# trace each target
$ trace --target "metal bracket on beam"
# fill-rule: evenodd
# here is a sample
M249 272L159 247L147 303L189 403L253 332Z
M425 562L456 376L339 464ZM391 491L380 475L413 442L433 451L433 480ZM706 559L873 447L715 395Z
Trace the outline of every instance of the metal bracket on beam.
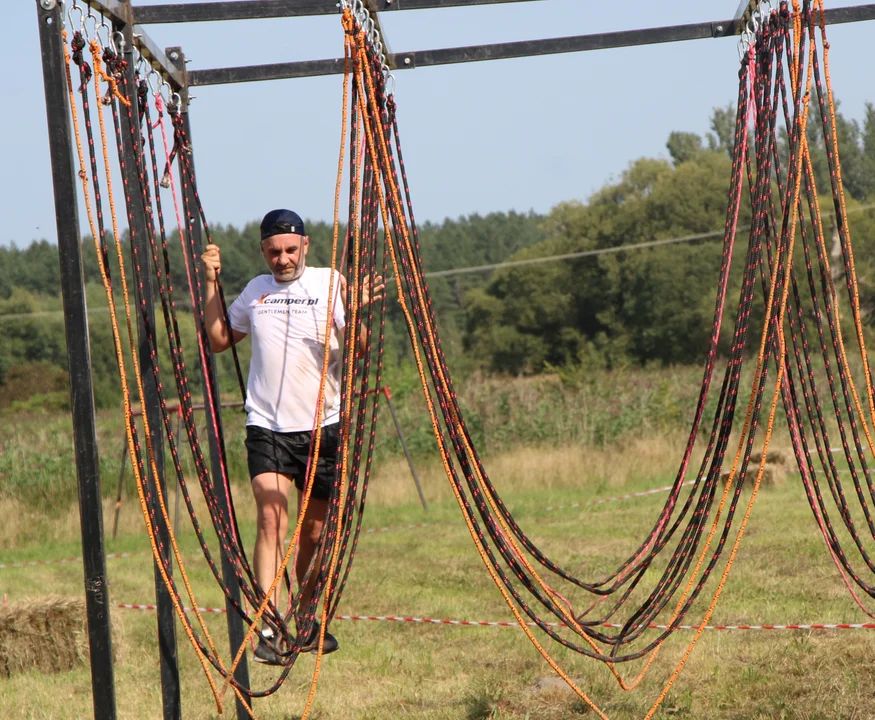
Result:
M134 25L134 41L140 53L150 64L171 86L173 90L179 92L185 87L185 77L156 45L144 31L140 25Z
M726 37L740 34L741 30L741 26L738 21L732 20L733 21L717 22L711 22L711 37L716 39L717 38Z
M394 69L416 69L416 52L407 52L405 53L397 53L389 55L389 65Z
M188 76L184 54L181 47L177 46L173 46L165 48L166 55L182 79L183 83L181 87L175 91L179 94L180 108L181 112L188 112L190 101Z
M180 91L184 86L184 79L164 54L142 30L140 26L134 25L134 42L140 53L155 70L170 84L174 91Z
M142 55L157 72L170 84L174 91L179 91L184 87L185 78L152 40L146 32L136 21L135 13L139 15L140 9L136 9L128 2L121 0L84 0L89 7L109 20L114 25L131 25L133 29L134 44Z

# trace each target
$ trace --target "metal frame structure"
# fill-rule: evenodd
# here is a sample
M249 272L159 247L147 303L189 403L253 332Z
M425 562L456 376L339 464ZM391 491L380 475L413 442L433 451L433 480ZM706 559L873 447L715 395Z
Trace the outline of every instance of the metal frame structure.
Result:
M87 313L82 264L74 154L62 40L63 6L59 0L36 0L45 91L71 389L71 401L79 497L94 712L95 720L115 720L116 712L100 484ZM135 7L129 0L78 0L106 19L124 37L127 54L135 47L180 97L187 131L189 89L194 86L306 77L343 73L343 59L329 59L188 71L181 47L158 48L141 26L154 24L330 15L338 13L338 0L216 0ZM401 69L597 50L741 35L759 6L758 0L743 0L734 17L728 20L537 40L386 54L388 67ZM174 617L171 602L155 568L164 719L173 720L182 717ZM533 2L544 0L364 0L375 19L383 12ZM875 20L875 3L827 10L826 23L834 24ZM152 410L153 448L163 448L161 425L157 412L157 391L150 376L146 378L146 406ZM196 245L200 246L202 226L190 191L183 200ZM243 626L235 612L227 612L232 655L243 641ZM223 579L239 600L239 588L229 562L223 555ZM219 464L217 439L210 433L211 464L215 469ZM236 671L237 680L249 684L245 657ZM145 223L143 207L134 207L134 223ZM141 331L140 352L144 362L149 349ZM238 699L236 716L241 720L248 715ZM146 303L152 312L152 288L146 287ZM129 138L124 151L128 156L135 150ZM203 371L215 378L215 362ZM146 238L142 228L135 236Z

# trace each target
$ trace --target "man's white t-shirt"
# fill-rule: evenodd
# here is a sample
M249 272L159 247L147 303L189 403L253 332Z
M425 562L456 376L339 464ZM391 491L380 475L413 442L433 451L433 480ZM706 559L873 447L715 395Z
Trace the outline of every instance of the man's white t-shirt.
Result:
M329 287L332 269L307 267L298 279L289 283L280 283L271 275L262 275L252 279L229 308L231 328L251 336L252 350L246 398L247 423L279 432L311 431L315 426L318 394L322 373L329 304ZM324 426L339 421L340 397L339 391L342 357L338 331L345 327L345 316L340 294L340 274L333 270L333 317L323 411L319 423Z

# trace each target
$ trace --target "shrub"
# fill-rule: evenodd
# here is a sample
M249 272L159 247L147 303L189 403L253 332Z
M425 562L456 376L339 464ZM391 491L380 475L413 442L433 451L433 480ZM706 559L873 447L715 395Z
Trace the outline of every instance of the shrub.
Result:
M0 395L0 408L14 406L20 408L34 408L45 407L49 409L63 409L69 407L69 377L66 371L47 361L38 361L24 365L13 366L6 374ZM44 405L40 402L40 398L48 403Z

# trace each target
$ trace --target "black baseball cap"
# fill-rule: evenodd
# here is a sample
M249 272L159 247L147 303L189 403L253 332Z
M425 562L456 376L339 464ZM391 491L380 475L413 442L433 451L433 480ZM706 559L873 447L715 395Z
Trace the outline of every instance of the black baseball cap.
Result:
M260 225L261 239L263 240L275 235L284 234L291 234L306 235L305 226L303 221L299 215L293 211L286 209L277 209L269 212L265 215Z

